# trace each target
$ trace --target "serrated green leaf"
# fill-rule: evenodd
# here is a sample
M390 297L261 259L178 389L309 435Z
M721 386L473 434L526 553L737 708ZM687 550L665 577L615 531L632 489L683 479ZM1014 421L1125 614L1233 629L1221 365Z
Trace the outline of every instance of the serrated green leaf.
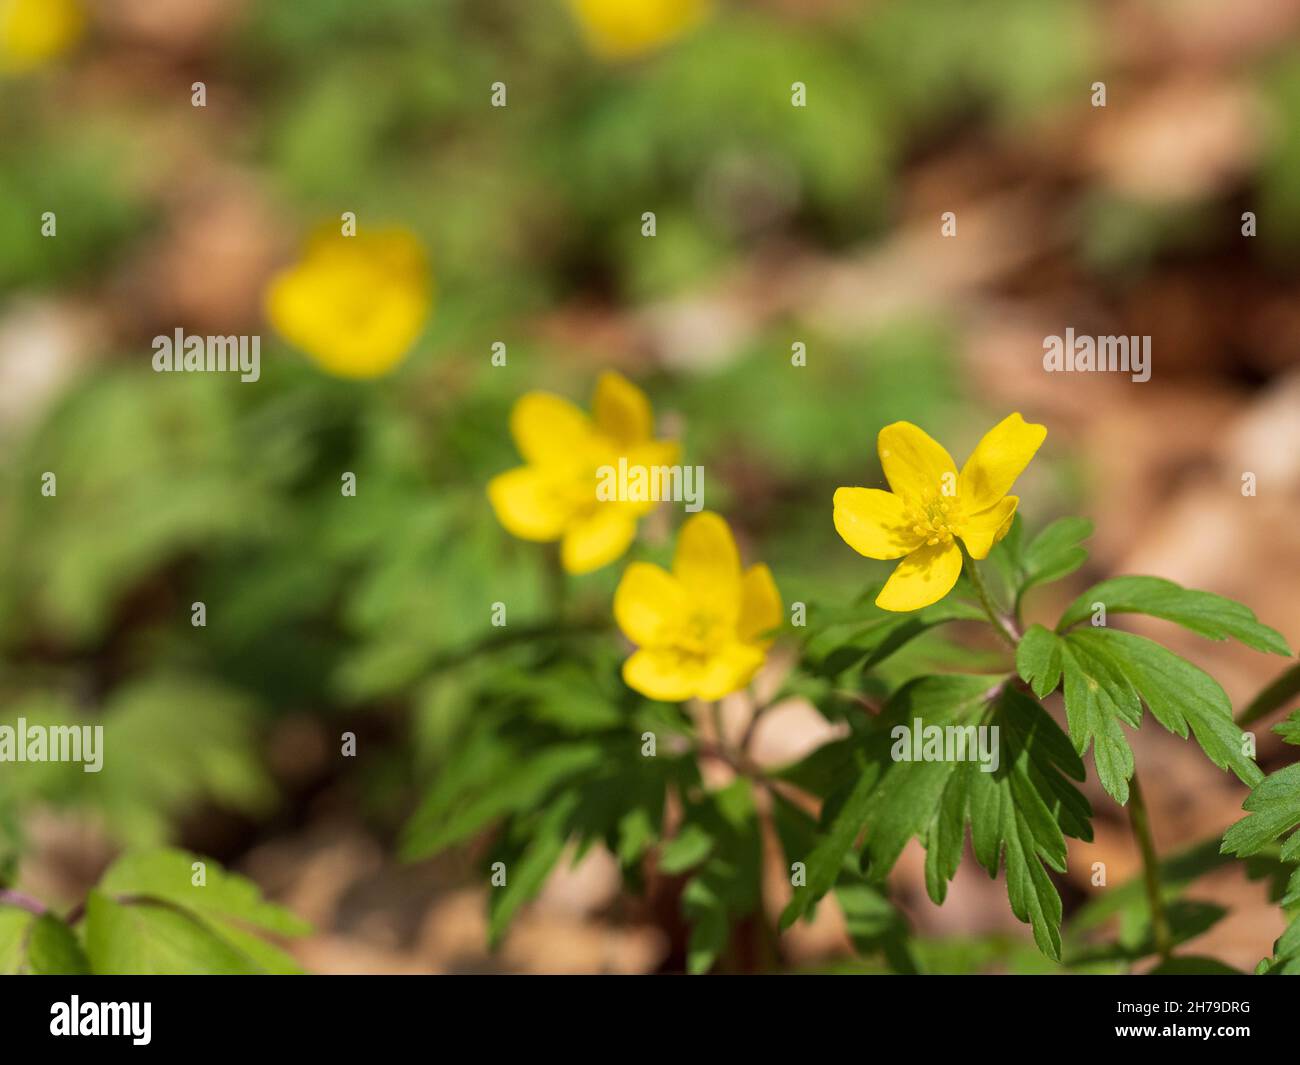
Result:
M1273 727L1273 731L1283 738L1286 743L1294 745L1300 745L1300 710L1296 710L1284 720Z
M1057 631L1062 632L1088 617L1093 611L1093 603L1103 603L1108 615L1120 613L1141 613L1175 622L1199 634L1215 640L1234 638L1257 650L1288 656L1292 653L1283 636L1275 630L1260 623L1249 608L1233 600L1207 592L1187 589L1169 580L1146 576L1130 576L1110 579L1097 584L1082 594L1066 610L1057 624Z
M1222 851L1243 857L1258 853L1300 825L1300 763L1295 763L1269 775L1253 789L1242 805L1249 815L1231 826L1224 835ZM1283 847L1281 857L1288 861L1300 860L1300 834L1292 834Z
M1035 624L1027 630L1016 648L1016 663L1018 674L1028 684L1039 699L1044 698L1055 690L1060 681L1062 669L1062 654L1060 638L1041 625Z
M843 858L871 816L873 793L892 762L890 756L892 727L920 715L929 723L940 723L977 709L995 678L951 675L921 679L905 686L896 694L867 738L864 748L855 754L856 779L839 794L829 798L822 810L823 832L806 860L807 885L796 889L780 920L784 929L803 916L836 882ZM932 795L931 800L898 801L888 808L878 806L874 858L873 878L879 879L887 873L907 839L926 823L952 769L952 763L908 762L898 776L898 787L915 796ZM920 766L916 773L906 771Z
M1069 780L1083 780L1085 770L1067 738L1038 703L1010 686L1000 693L985 721L998 727L1002 761L996 772L988 773L972 761L960 764L950 778L924 840L927 849L926 886L933 900L941 903L959 863L965 827L969 822L976 859L992 876L1005 867L1008 896L1014 915L1032 926L1036 944L1049 958L1061 959L1061 900L1044 868L1045 864L1063 873L1067 857L1065 835L1091 840L1091 807Z
M1105 790L1122 805L1127 803L1129 791L1128 782L1134 771L1133 753L1120 726L1120 721L1137 728L1141 721L1141 704L1136 693L1126 677L1112 661L1089 643L1081 642L1073 635L1059 642L1064 681L1064 695L1070 736L1079 755L1084 756L1091 745L1099 781Z
M1094 662L1105 661L1117 668L1161 725L1182 738L1187 738L1189 728L1207 757L1217 766L1231 771L1251 787L1264 776L1246 752L1245 736L1233 720L1229 698L1216 681L1193 664L1152 641L1136 635L1109 629L1088 629L1069 634L1064 641L1077 657L1083 647Z

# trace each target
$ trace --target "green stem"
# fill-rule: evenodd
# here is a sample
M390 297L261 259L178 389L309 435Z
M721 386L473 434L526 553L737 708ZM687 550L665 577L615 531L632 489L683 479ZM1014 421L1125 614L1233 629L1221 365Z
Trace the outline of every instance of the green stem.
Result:
M994 628L1002 639L1014 650L1017 646L1019 641L1004 615L999 612L992 600L974 561L963 547L964 567L966 574Z
M567 576L562 563L560 552L560 543L545 545L545 572L547 600L552 616L558 620L564 616L567 598Z
M1130 794L1128 808L1131 827L1140 850L1143 864L1143 876L1151 917L1151 927L1155 947L1161 958L1168 959L1172 952L1172 938L1163 896L1161 892L1158 857L1151 830L1149 814L1136 771L1130 782Z
M1240 713L1236 722L1241 728L1249 725L1273 712L1294 697L1300 694L1300 665L1293 665L1259 693Z

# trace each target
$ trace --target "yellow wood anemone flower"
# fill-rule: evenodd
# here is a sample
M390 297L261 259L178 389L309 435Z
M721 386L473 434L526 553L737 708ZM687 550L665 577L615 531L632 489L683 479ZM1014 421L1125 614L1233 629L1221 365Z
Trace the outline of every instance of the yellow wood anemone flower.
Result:
M684 33L703 19L712 6L711 0L568 0L591 50L603 58L613 60L633 58L651 51Z
M541 542L561 541L561 564L571 575L593 571L620 558L636 536L637 519L657 506L652 498L600 498L601 470L617 469L622 458L628 469L648 470L677 463L680 450L675 442L654 439L652 406L643 392L620 374L605 371L596 382L591 417L564 397L541 391L527 393L516 402L509 419L512 436L526 464L495 476L486 491L499 521L512 534L526 540Z
M85 14L80 0L0 0L0 72L18 74L33 69L65 52L75 44L84 31Z
M959 473L947 451L916 425L898 421L880 430L877 450L891 491L853 487L838 488L834 496L834 524L841 537L860 554L880 560L903 558L877 597L876 605L890 611L913 611L938 601L952 589L961 572L964 557L954 538L960 539L973 559L983 559L1009 529L1019 500L1007 493L1046 437L1046 427L1025 422L1017 411L986 433Z
M725 519L707 511L691 517L680 530L671 573L658 566L638 561L628 566L614 595L614 615L620 629L639 648L624 662L623 679L634 690L660 701L680 701L694 697L712 701L746 686L763 663L772 639L765 637L781 624L782 603L768 566L759 563L742 572L735 542Z
M277 331L331 374L347 378L374 378L389 372L404 358L420 335L433 303L433 284L425 252L415 235L396 228L344 236L334 226L320 229L309 241L300 260L272 277L264 295L267 316Z

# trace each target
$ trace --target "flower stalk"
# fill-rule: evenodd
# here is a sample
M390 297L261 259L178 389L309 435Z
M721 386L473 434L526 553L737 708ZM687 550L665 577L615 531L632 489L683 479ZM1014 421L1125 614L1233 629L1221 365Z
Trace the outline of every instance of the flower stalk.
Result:
M1150 825L1149 814L1136 770L1131 778L1128 808L1130 823L1142 857L1144 884L1151 916L1152 937L1156 951L1162 959L1170 958L1173 949L1171 932L1164 900L1160 885L1158 858Z

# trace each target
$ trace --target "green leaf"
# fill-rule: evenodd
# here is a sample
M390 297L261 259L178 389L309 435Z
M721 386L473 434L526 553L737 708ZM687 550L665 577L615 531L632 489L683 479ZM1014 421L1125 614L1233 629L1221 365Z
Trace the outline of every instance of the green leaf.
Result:
M836 883L843 859L872 814L874 792L890 765L891 727L919 715L936 724L979 709L994 679L983 676L951 675L927 678L910 683L896 694L855 758L856 772L853 782L823 805L821 836L806 859L807 885L797 889L781 917L781 928L787 928L802 916ZM891 866L907 840L925 824L952 768L951 763L905 762L895 784L900 791L890 791L895 798L889 809L877 808L875 817L880 838L870 844L876 863Z
M17 907L0 906L0 974L77 975L89 973L88 962L76 937L68 925L51 914L38 915Z
M914 638L943 623L959 620L983 620L984 614L976 607L951 596L930 606L908 613L884 611L868 599L845 611L836 611L834 622L811 634L805 643L803 655L806 667L818 675L832 677L851 669L866 670L889 656Z
M714 846L714 839L700 824L688 823L672 839L665 841L660 850L658 868L669 875L678 875L698 865L708 857Z
M1149 639L1116 630L1094 629L1070 633L1065 642L1077 654L1085 646L1094 660L1105 659L1118 668L1159 723L1174 734L1187 739L1189 727L1207 757L1220 768L1232 771L1244 783L1253 786L1263 778L1261 770L1245 752L1245 735L1233 720L1230 701L1220 685L1196 666Z
M513 855L506 862L507 881L503 887L493 888L489 896L489 945L495 948L520 907L540 891L563 850L569 835L571 819L580 802L580 796L575 792L568 792L549 804L539 819L516 826L523 838L523 845L517 856Z
M1249 815L1231 826L1224 835L1222 850L1242 857L1259 853L1300 825L1300 761L1269 775L1253 789L1242 805ZM1285 861L1300 861L1300 834L1291 834L1282 847L1281 858Z
M1065 870L1067 834L1090 840L1090 806L1070 780L1083 780L1084 769L1068 738L1034 700L988 676L947 675L921 679L904 687L892 698L860 753L859 777L845 795L827 803L823 814L824 832L807 861L807 888L797 889L781 920L785 927L804 914L839 878L843 858L860 832L864 832L870 879L878 883L888 875L907 841L915 835L926 845L926 890L941 903L959 862L967 824L977 859L993 876L1004 867L1013 914L1033 927L1036 944L1048 956L1060 959L1061 900L1043 866ZM914 727L919 718L922 728L996 727L998 767L989 773L974 759L946 761L904 760L911 751L898 726Z
M1070 735L1081 757L1092 747L1098 777L1105 790L1122 805L1128 801L1128 782L1134 771L1132 751L1120 725L1140 727L1143 702L1164 728L1187 739L1189 726L1207 756L1220 768L1229 769L1248 785L1261 779L1257 765L1245 754L1244 735L1232 719L1230 702L1220 686L1200 669L1152 641L1135 635L1105 628L1083 628L1060 636L1036 624L1027 631L1017 650L1017 671L1041 699L1055 689L1062 675Z
M1031 688L1037 697L1044 698L1055 690L1060 681L1062 669L1062 651L1060 638L1041 625L1035 624L1026 631L1016 649L1016 664L1019 675Z
M705 972L713 966L727 945L734 921L756 912L759 904L758 880L761 875L762 840L748 780L738 780L726 788L710 794L705 801L689 805L685 813L687 825L700 824L705 834L715 842L709 856L697 869L683 890L682 909L692 926L688 947L688 969L692 974Z
M96 889L89 893L85 918L86 952L94 973L113 975L174 975L197 974L248 975L265 971L256 961L221 937L195 916L170 906L151 903L129 904L119 903Z
M219 924L241 924L283 936L299 936L310 932L310 925L283 907L264 901L257 885L243 877L225 870L215 862L177 849L164 848L127 854L115 862L100 881L99 890L109 896L143 898L170 903ZM195 863L203 863L203 883L201 887L195 884Z
M1130 682L1111 659L1098 648L1072 635L1060 642L1068 731L1079 755L1084 756L1091 745L1099 780L1105 790L1122 805L1127 803L1129 792L1128 782L1135 770L1132 751L1120 725L1121 721L1135 728L1141 724L1141 703Z
M1282 737L1285 742L1295 745L1300 745L1300 710L1296 710L1287 718L1273 727L1273 731Z
M1091 840L1091 806L1070 781L1084 779L1084 769L1069 740L1037 702L1009 686L1002 691L985 720L999 729L1001 763L995 772L987 773L976 762L961 762L949 780L925 836L927 892L940 904L960 861L965 826L969 823L975 858L993 876L1004 866L1012 913L1032 927L1036 944L1045 955L1060 961L1062 904L1044 866L1063 872L1067 864L1066 835Z
M522 760L509 748L493 744L489 737L466 754L470 762L437 783L406 829L402 849L406 858L427 857L465 839L506 814L535 809L563 782L600 764L603 755L600 746L594 743L553 745Z
M90 970L88 960L76 936L65 922L48 913L35 919L30 931L27 946L29 971L35 974L74 975L88 974Z
M1256 650L1288 656L1292 653L1283 636L1275 630L1259 622L1253 612L1243 604L1208 592L1186 589L1171 581L1147 576L1128 576L1103 581L1082 594L1066 609L1056 627L1060 633L1091 615L1094 603L1103 603L1108 614L1125 613L1141 613L1175 622L1199 634L1215 640L1234 638Z
M1021 594L1033 586L1058 580L1077 570L1087 559L1088 551L1080 543L1092 535L1094 527L1092 522L1084 518L1066 517L1053 522L1041 531L1023 550Z

